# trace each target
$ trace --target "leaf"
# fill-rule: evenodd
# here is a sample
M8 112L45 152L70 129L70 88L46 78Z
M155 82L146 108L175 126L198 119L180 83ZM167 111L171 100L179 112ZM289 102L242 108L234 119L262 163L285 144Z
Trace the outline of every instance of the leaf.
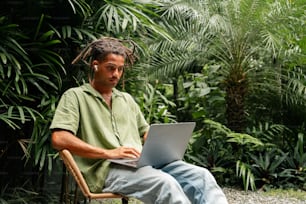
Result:
M30 139L18 139L17 141L22 149L25 157L27 158L31 158L29 157L31 156L29 151L27 151L27 144L30 143Z
M247 191L250 186L252 190L255 190L256 188L254 176L251 171L250 167L245 163L244 163L239 160L236 163L236 175L242 178L245 191Z
M17 108L19 112L20 119L22 123L25 123L26 120L24 112L22 107L18 106L17 107Z

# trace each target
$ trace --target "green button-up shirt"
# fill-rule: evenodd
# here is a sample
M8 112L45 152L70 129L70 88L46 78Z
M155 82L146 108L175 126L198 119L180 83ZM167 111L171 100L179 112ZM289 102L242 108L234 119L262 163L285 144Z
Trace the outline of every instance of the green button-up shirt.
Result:
M120 146L124 146L133 147L139 150L142 148L141 137L149 128L149 127L139 107L129 93L121 92L114 88L112 96L112 109L109 108L100 94L93 88L88 83L79 87L69 89L62 95L55 113L50 129L62 129L70 131L84 141L92 145L107 149L113 149ZM87 182L89 187L92 192L99 192L102 188L109 169L109 162L102 159L92 159L77 157L75 157L77 163Z

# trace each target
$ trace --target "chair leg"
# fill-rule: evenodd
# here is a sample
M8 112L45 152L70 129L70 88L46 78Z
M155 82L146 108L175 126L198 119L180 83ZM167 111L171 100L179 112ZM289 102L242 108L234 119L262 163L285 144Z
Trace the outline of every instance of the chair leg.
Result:
M69 183L68 178L69 180L67 170L64 164L63 163L62 174L61 188L60 203L68 203L68 181Z
M65 202L64 201L65 191L65 187L66 173L65 166L63 165L62 173L61 186L60 202L61 203Z
M74 204L77 204L78 200L78 187L76 183L75 185L74 198Z
M126 198L122 198L122 204L128 204L128 199Z

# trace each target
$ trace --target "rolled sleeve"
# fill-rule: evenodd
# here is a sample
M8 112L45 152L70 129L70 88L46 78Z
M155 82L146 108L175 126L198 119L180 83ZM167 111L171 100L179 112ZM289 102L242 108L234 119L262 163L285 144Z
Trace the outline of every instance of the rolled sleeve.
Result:
M56 110L51 124L50 129L62 129L70 131L74 134L76 134L79 126L79 120L80 116L79 115L78 102L73 92L68 90L63 95L60 100Z

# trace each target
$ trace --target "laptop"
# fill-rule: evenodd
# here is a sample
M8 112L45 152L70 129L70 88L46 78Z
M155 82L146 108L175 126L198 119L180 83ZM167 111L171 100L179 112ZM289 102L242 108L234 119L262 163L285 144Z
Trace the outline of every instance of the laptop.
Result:
M195 127L195 122L181 122L179 123L173 123L153 124L151 125L148 133L147 138L142 149L140 157L136 159L131 158L123 159L108 159L108 161L115 163L132 167L139 168L145 166L151 166L155 168L159 168L167 164L177 160L182 160L186 150L193 131Z

